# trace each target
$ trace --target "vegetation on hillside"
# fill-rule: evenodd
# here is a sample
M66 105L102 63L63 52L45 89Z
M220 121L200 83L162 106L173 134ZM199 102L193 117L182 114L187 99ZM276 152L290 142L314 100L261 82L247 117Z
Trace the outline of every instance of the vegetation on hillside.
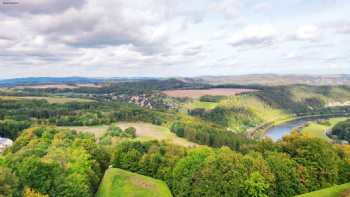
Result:
M202 147L189 150L173 145L156 142L123 142L116 147L111 162L113 166L166 181L171 190L175 196L217 196L218 193L222 196L291 196L343 183L350 181L349 173L350 169L348 146L344 145L334 146L321 139L305 137L297 132L277 143L266 141L256 142L246 149L237 152L225 147L217 149Z
M333 144L323 139L315 138L296 132L276 142L266 139L253 139L248 137L245 132L252 128L280 119L306 115L343 114L350 112L350 107L342 104L350 100L350 89L346 87L315 87L299 85L270 87L256 86L257 91L228 97L204 96L198 100L182 99L173 99L161 94L161 90L214 87L203 84L190 84L177 80L151 80L143 82L131 82L112 84L101 87L81 87L69 90L63 89L30 90L26 89L1 94L33 96L53 96L64 95L95 100L91 102L50 103L46 100L1 100L0 105L0 136L10 138L16 141L0 157L0 196L58 196L87 197L95 195L104 174L107 178L101 185L99 195L105 195L106 191L119 192L126 188L126 192L135 186L124 178L132 172L164 181L173 195L182 197L193 196L282 197L288 197L350 182L350 146L345 144ZM172 135L174 139L184 138L201 146L179 146L175 139L165 142L160 132L150 132L156 137L146 140L141 139L136 133L142 133L144 123L163 126L158 128L165 129L164 136ZM135 98L139 104L146 94L152 95L146 99L154 99L154 103L161 103L165 98L169 102L181 103L182 108L164 108L159 105L144 106L133 103ZM349 140L347 132L349 122L341 122L334 127L332 133L340 139ZM97 136L93 136L83 129L93 127L106 129ZM125 170L130 172L119 171L115 173L105 172L108 166ZM132 177L142 177L131 173ZM146 188L142 195L149 192ZM122 121L125 127L118 125ZM132 122L136 127L129 127ZM73 130L79 128L78 132Z
M336 87L323 86L317 87L301 85L290 86L264 87L263 86L257 87L259 91L247 93L232 97L204 98L205 101L211 101L210 103L199 101L194 101L185 105L184 109L188 109L189 114L220 125L226 127L235 132L243 132L255 127L276 121L291 118L295 116L320 115L333 114L350 114L350 107L344 104L350 100L350 90L346 87L342 86Z
M1 180L0 185L6 186L7 190L0 194L6 196L21 196L25 188L30 188L36 192L54 197L55 196L87 197L92 196L97 191L99 183L104 171L108 167L109 158L108 154L95 143L95 139L92 136L84 134L78 134L74 132L65 130L58 130L54 128L37 127L28 129L19 136L14 143L4 154L1 158L0 172L5 173L8 178Z
M350 142L350 119L340 122L334 126L331 132L332 135L336 136L337 139L341 140L345 140L349 142Z

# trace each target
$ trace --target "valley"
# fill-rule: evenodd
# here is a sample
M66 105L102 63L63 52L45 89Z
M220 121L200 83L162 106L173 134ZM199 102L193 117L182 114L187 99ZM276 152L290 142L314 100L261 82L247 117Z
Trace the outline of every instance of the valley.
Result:
M347 104L350 100L350 88L346 86L311 86L307 85L263 86L239 85L235 84L215 85L172 79L147 79L110 83L100 82L93 85L67 87L63 85L28 85L24 88L11 87L0 90L0 137L13 140L13 144L6 146L0 157L0 174L9 177L0 183L9 188L6 192L16 196L16 192L32 192L52 196L119 196L210 196L214 196L218 193L234 194L239 197L249 196L252 190L268 196L292 196L350 182L348 174L350 167L350 147L347 136L338 134L339 129L347 128L347 124L343 122L350 118L350 108ZM320 170L315 169L313 165L322 166ZM253 185L258 183L261 187L257 188ZM65 188L58 193L57 188Z

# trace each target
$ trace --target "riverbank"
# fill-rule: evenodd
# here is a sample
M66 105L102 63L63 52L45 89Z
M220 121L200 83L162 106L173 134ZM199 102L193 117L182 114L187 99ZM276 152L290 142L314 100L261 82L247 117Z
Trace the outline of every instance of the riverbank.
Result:
M288 117L278 118L274 120L263 124L248 131L248 136L253 137L251 138L256 138L260 139L266 137L266 133L273 128L279 126L295 121L300 120L314 119L321 118L343 117L349 117L350 115L350 113L337 113L333 114L322 114L308 115L304 115L300 116L292 115ZM296 125L299 126L301 125Z
M339 117L337 118L330 118L326 120L322 121L312 121L303 126L300 130L300 132L307 136L320 138L328 141L332 141L332 139L328 136L327 135L327 131L331 131L332 128L338 123L347 119L346 117Z

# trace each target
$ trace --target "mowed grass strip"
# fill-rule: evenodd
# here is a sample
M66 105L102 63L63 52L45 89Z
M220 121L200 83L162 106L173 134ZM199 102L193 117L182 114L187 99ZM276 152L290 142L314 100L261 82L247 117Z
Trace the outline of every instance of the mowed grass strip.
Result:
M350 189L350 183L346 183L346 184L339 185L324 189L315 191L313 192L308 193L296 196L294 197L340 197L342 193L349 189Z
M48 103L53 104L53 103L62 104L72 102L92 102L93 100L78 98L59 97L45 97L27 96L0 96L0 99L5 100L21 100L25 99L30 100L46 100Z
M138 174L116 168L111 168L106 171L103 179L101 183L98 191L95 197L172 197L171 193L167 185L162 181Z

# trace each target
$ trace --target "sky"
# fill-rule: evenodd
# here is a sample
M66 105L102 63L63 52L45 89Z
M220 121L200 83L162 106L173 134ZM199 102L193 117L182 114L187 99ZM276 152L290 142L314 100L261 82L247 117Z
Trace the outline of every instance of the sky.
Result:
M116 77L138 76L159 77L186 76L258 74L268 73L287 74L350 74L350 0L191 0L0 0L0 78L11 78L35 76L57 76Z

